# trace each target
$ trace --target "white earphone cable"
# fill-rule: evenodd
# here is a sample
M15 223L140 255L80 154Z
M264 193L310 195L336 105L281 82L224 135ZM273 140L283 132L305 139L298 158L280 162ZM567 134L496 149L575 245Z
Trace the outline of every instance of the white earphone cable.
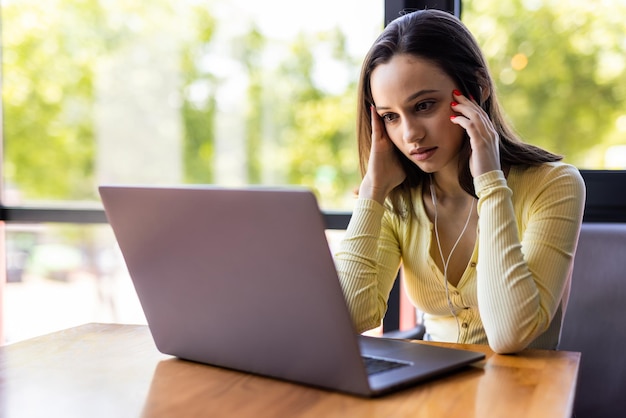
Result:
M447 258L444 258L439 236L438 227L438 217L436 193L431 176L430 183L430 189L431 197L434 209L434 225L436 240L439 252L443 265L444 284L448 306L451 314L455 319L457 326L457 343L459 342L460 332L460 327L459 320L453 308L449 293L448 270L449 263L452 255L464 234L469 224L473 211L474 201L470 206L470 210L464 226L461 232L449 253Z

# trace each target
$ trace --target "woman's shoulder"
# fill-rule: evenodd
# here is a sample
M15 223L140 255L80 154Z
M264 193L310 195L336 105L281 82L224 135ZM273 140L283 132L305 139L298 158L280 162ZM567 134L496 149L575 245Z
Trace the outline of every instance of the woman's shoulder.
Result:
M513 166L510 171L508 181L509 185L513 188L522 188L535 190L536 192L557 186L571 188L584 193L585 185L579 169L572 165L561 161L544 163L536 166Z
M425 210L422 195L423 187L421 184L412 188L407 195L403 196L403 199L399 202L400 206L400 210L399 213L393 210L389 200L386 201L385 208L384 220L396 228L406 228L415 225L423 225L428 223L428 218Z
M517 180L522 179L526 184L528 181L539 180L562 179L564 180L569 179L575 182L582 182L582 176L578 168L565 162L558 161L556 162L549 162L534 166L513 166L510 171L509 178Z

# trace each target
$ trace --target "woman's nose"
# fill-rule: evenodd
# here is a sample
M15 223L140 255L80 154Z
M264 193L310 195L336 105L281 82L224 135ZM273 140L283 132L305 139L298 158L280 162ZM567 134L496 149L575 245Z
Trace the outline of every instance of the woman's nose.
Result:
M412 143L418 141L424 137L424 130L422 126L414 120L408 118L404 120L403 127L403 139L405 143Z

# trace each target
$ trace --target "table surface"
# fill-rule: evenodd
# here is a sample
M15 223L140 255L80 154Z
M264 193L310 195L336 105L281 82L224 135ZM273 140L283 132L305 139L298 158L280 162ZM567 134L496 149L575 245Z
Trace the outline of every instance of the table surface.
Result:
M88 324L0 347L0 417L174 417L179 418L196 416L209 417L405 417L571 417L581 353L543 350L526 350L516 355L496 355L486 346L437 343L433 344L485 352L486 359L454 373L381 398L367 399L181 360L159 353L146 325Z

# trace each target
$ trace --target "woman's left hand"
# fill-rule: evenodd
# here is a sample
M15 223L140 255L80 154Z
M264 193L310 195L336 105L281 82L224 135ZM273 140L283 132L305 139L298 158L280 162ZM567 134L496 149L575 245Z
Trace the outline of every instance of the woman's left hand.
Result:
M487 114L474 100L471 100L463 95L458 91L454 89L453 94L454 101L451 105L451 109L458 114L451 117L451 121L465 129L470 139L471 152L470 159L470 170L473 177L476 177L487 172L501 169L499 150L499 136Z

